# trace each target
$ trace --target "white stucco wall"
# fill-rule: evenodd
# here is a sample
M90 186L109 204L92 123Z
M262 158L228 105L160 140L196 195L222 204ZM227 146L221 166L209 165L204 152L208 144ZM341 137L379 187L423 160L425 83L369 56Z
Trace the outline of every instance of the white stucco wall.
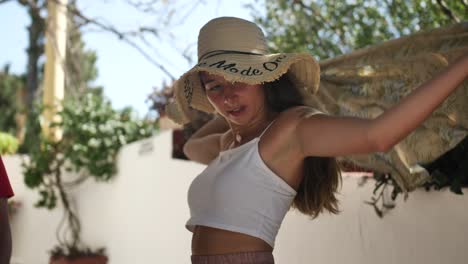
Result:
M279 232L274 253L277 263L370 263L425 263L468 263L468 195L458 196L448 191L436 192L414 191L407 201L398 200L397 207L383 219L378 218L371 207L362 202L370 199L373 188L371 181L363 187L357 187L357 177L345 177L341 196L342 212L339 216L323 215L312 221L294 211L288 213ZM83 241L94 247L106 246L111 264L144 263L190 263L190 247L191 233L184 228L189 212L186 200L187 190L191 181L205 167L196 163L171 159L171 132L164 132L158 136L126 146L120 153L118 164L119 172L110 183L96 183L90 180L74 191L82 221ZM12 217L13 247L13 262L26 264L47 263L48 259L47 251L55 244L55 229L63 213L59 210L49 211L32 207L39 195L23 186L20 168L20 158L16 156L3 157L16 195L14 199L22 201L22 208Z

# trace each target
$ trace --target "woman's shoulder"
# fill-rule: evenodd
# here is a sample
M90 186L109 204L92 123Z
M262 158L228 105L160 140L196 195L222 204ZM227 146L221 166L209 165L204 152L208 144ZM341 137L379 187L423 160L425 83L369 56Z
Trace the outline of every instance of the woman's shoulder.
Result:
M312 116L316 114L327 114L317 108L316 108L309 106L295 106L290 108L289 108L280 113L279 117L277 118L283 122L288 122L286 123L296 122L304 118L306 118Z
M284 168L289 167L300 166L294 161L302 160L303 156L301 143L298 139L297 134L297 129L298 125L303 118L309 116L322 112L315 108L308 106L295 106L280 112L274 122L262 138L259 143L260 153L268 167L272 168L278 175L282 175L284 179L293 179L294 175L287 175L292 173L291 170Z
M284 140L290 136L294 136L295 130L300 121L304 118L311 116L315 114L324 113L318 109L308 106L294 106L283 111L279 113L272 125L270 133L275 140Z
M270 134L274 135L273 137L277 140L281 140L285 139L289 137L295 137L296 129L302 120L311 116L318 114L327 114L319 109L309 106L294 106L283 111L279 113L273 125L271 130L274 130Z

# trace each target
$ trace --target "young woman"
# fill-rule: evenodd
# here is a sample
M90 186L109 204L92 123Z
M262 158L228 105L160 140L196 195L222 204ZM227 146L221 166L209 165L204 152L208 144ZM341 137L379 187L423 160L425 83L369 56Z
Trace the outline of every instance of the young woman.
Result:
M252 23L238 18L224 17L209 21L200 31L198 43L198 64L179 79L175 86L175 101L166 108L170 118L180 123L190 122L190 108L217 114L215 118L206 124L191 137L183 149L190 159L208 165L206 169L194 179L187 193L191 215L186 226L193 233L192 244L192 263L274 263L272 252L276 236L286 212L292 207L316 218L323 211L338 213L338 202L335 196L341 179L339 164L334 157L375 152L384 152L400 141L426 119L431 113L468 75L468 55L464 56L437 76L417 89L398 104L373 120L328 115L310 106L310 96L318 89L319 77L319 65L309 54L269 54L263 33L259 27Z

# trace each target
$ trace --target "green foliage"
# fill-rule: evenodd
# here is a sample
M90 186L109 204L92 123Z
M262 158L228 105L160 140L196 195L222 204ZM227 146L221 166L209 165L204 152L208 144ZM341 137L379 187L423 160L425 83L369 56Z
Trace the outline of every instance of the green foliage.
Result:
M44 54L44 47L45 18L42 16L48 13L40 11L47 6L45 1L39 1L37 5L30 6L29 4L20 2L28 9L32 24L29 28L29 47L27 51L28 55L28 65L38 65L33 67L29 67L29 80L35 80L33 84L29 83L29 89L24 89L24 94L23 98L9 97L8 102L11 104L20 100L24 100L25 109L21 109L8 105L0 104L0 110L9 109L8 115L0 116L0 129L13 133L13 131L6 130L2 124L2 120L8 117L9 125L6 127L11 127L14 115L22 110L27 117L25 123L24 134L24 141L20 144L19 152L27 154L37 150L31 149L37 145L36 142L40 141L39 137L41 130L39 120L41 109L36 105L32 104L29 100L38 101L37 85L43 81L44 64L39 62L39 58ZM70 13L68 17L65 74L65 93L67 97L79 96L84 93L90 88L98 88L90 84L98 77L98 71L96 66L97 56L95 51L87 49L83 40L79 27L79 18ZM0 103L2 103L2 79L0 74ZM22 77L22 87L26 87L26 77ZM73 0L70 4L71 8L76 4ZM30 71L33 68L37 68L37 70Z
M39 146L38 142L40 141L41 129L40 121L40 117L43 107L38 103L33 103L31 107L27 111L27 115L25 123L25 133L23 142L20 145L18 152L24 154L28 154L33 152Z
M22 110L18 102L18 94L22 94L21 93L25 86L25 76L20 76L9 73L9 66L5 65L3 70L0 74L0 130L12 134L16 134L18 129L16 122L16 115Z
M66 93L69 95L74 95L81 94L88 88L96 88L90 84L98 78L98 69L96 68L97 56L95 51L87 49L85 44L82 38L82 34L79 27L81 23L77 22L78 18L71 12L68 13L67 34L67 42L65 71ZM73 10L75 7L75 3L71 3Z
M465 161L468 160L468 136L457 145L457 146L442 155L432 162L425 164L421 164L429 173L432 176L430 180L423 184L423 187L428 191L433 190L440 190L447 187L454 193L459 195L463 195L462 187L468 187L468 163ZM375 181L375 187L370 201L366 201L367 204L373 206L378 216L382 218L386 212L394 208L395 206L396 198L403 193L394 180L389 174L383 174L375 172L373 178ZM390 192L390 197L386 197L384 193L386 190ZM361 186L368 180L364 177L360 184ZM408 193L404 193L404 200L408 197Z
M453 192L460 195L463 195L462 187L468 187L468 137L465 137L459 144L434 161L428 164L423 164L423 167L426 168L433 178L423 186L428 190L434 189L437 190L447 187Z
M390 210L395 208L395 203L398 196L402 194L402 190L398 186L394 179L389 174L385 174L374 172L373 180L375 180L375 186L373 192L373 196L371 197L371 201L365 201L365 203L373 207L377 215L381 218ZM370 177L362 177L360 182L357 185L362 186L367 182ZM390 193L390 197L385 196L386 191ZM405 201L408 196L407 192L404 196Z
M113 109L110 102L103 97L100 90L91 90L79 97L64 101L63 109L59 114L62 121L52 125L63 129L63 136L61 140L55 142L41 136L39 147L35 148L30 155L30 161L24 165L25 182L28 187L39 190L41 199L35 206L53 209L56 205L57 195L60 185L66 186L77 181L65 180L64 171L81 175L81 180L90 176L99 181L108 181L116 172L115 162L117 153L122 146L137 140L151 136L154 131L154 125L150 122L139 120L130 108L119 111Z
M438 1L422 0L407 1L401 0L387 0L383 1L369 0L344 1L338 0L305 1L297 0L273 0L269 1L257 0L255 5L250 5L255 20L263 27L267 35L271 49L275 52L310 52L321 60L337 56L366 46L413 33L417 31L429 29L455 23L459 20L468 20L468 7L461 1L442 1L441 5ZM261 12L260 9L266 9L266 15L262 16L265 12Z
M0 155L11 154L17 153L16 152L17 150L19 145L18 141L15 137L11 135L6 133L0 132Z

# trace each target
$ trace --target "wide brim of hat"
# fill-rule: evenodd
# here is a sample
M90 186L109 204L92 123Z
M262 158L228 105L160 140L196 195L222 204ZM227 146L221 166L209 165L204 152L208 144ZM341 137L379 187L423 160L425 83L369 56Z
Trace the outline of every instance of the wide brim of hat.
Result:
M204 72L221 76L229 82L240 82L248 84L261 84L276 80L282 75L287 73L289 78L301 94L305 97L314 93L318 90L320 79L320 67L316 60L308 53L285 53L262 55L230 53L228 52L220 52L220 53L205 57L195 66L180 77L174 84L174 101L166 106L166 111L169 118L180 124L185 124L189 122L194 118L191 113L191 108L210 113L214 111L205 94L203 86L200 80L199 73Z

